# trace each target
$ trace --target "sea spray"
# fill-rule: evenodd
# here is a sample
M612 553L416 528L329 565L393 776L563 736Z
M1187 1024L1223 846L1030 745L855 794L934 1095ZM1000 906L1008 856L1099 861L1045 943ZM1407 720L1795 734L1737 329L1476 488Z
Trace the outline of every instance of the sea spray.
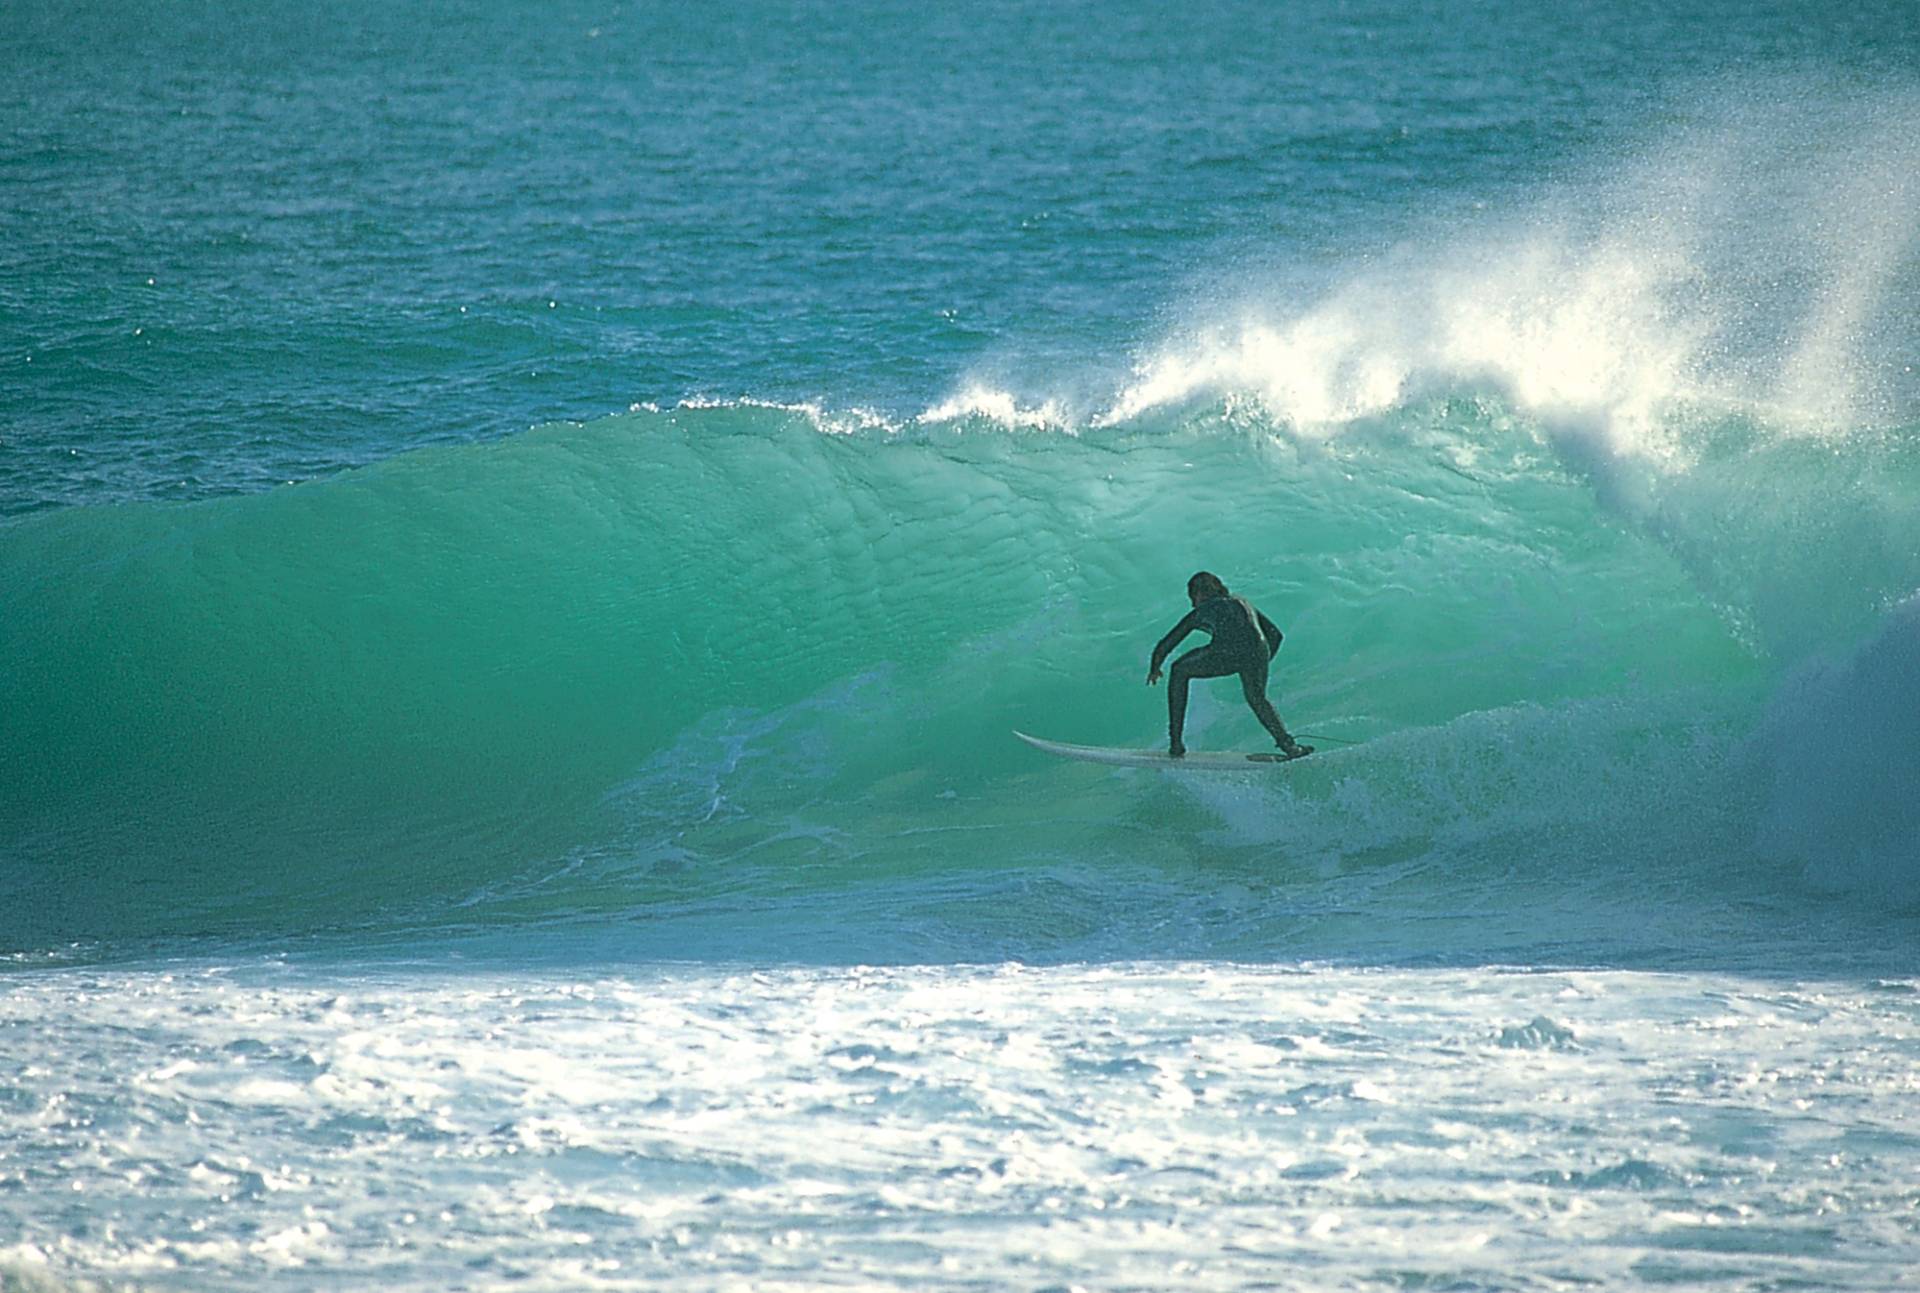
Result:
M1705 90L1693 122L1649 145L1644 138L1512 211L1424 225L1418 234L1326 272L1318 285L1251 282L1192 301L1181 329L1144 355L1104 418L1123 422L1146 410L1239 391L1255 394L1278 422L1318 437L1436 391L1477 383L1550 430L1601 438L1608 459L1643 456L1684 467L1695 449L1670 418L1676 407L1761 410L1773 428L1844 437L1864 425L1908 423L1920 392L1910 367L1886 366L1912 343L1910 301L1920 286L1920 97L1894 83L1843 95L1786 79L1764 103L1726 86Z

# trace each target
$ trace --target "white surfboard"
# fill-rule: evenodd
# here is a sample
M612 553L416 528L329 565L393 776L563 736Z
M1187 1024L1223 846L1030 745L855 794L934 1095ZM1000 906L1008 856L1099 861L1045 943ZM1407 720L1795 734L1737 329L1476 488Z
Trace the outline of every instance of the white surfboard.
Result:
M1225 771L1246 771L1265 766L1295 761L1277 751L1256 753L1188 751L1182 758L1173 759L1165 749L1135 749L1081 745L1053 741L1032 736L1016 730L1013 734L1022 741L1046 753L1065 758L1108 765Z

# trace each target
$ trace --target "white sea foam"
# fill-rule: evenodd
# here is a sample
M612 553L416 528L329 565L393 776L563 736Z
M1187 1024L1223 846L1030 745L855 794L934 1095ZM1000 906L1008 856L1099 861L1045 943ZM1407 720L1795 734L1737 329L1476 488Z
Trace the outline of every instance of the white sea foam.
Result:
M892 431L898 429L898 423L873 410L861 407L831 408L817 401L779 401L746 396L728 398L693 396L678 401L674 408L695 411L738 409L757 409L789 414L805 419L821 432L841 435L872 431ZM629 411L655 411L651 406L634 405Z
M1024 407L1012 392L974 382L920 414L917 421L930 424L952 422L968 418L983 418L1010 428L1046 429L1069 429L1074 424L1070 414L1059 400L1047 399Z
M1252 968L1215 964L800 970L678 969L612 973L237 969L47 972L0 984L0 1021L18 1066L0 1088L0 1182L9 1234L0 1280L26 1289L97 1278L209 1289L684 1288L876 1286L942 1289L1052 1285L1197 1289L1569 1282L1621 1286L1677 1264L1731 1283L1878 1289L1899 1281L1920 1256L1903 1208L1920 1156L1906 1127L1920 1042L1915 983L1762 982L1710 975Z

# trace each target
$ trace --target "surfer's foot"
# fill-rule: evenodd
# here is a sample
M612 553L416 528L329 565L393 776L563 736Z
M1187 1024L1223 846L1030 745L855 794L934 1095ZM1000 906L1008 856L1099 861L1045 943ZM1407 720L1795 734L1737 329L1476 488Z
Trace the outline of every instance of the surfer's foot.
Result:
M1169 757L1172 759L1179 759L1183 758L1186 751L1184 744L1178 741L1172 741L1169 747Z
M1277 743L1280 750L1289 760L1307 756L1314 752L1315 747L1308 745L1303 745L1290 738L1286 741Z

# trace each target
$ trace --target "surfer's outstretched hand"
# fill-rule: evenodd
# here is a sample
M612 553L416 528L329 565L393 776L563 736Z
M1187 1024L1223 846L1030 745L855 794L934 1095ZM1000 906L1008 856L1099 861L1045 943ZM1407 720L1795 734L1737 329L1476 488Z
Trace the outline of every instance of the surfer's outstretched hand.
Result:
M1162 675L1158 668L1150 668L1146 678L1146 684L1150 686L1156 684Z

